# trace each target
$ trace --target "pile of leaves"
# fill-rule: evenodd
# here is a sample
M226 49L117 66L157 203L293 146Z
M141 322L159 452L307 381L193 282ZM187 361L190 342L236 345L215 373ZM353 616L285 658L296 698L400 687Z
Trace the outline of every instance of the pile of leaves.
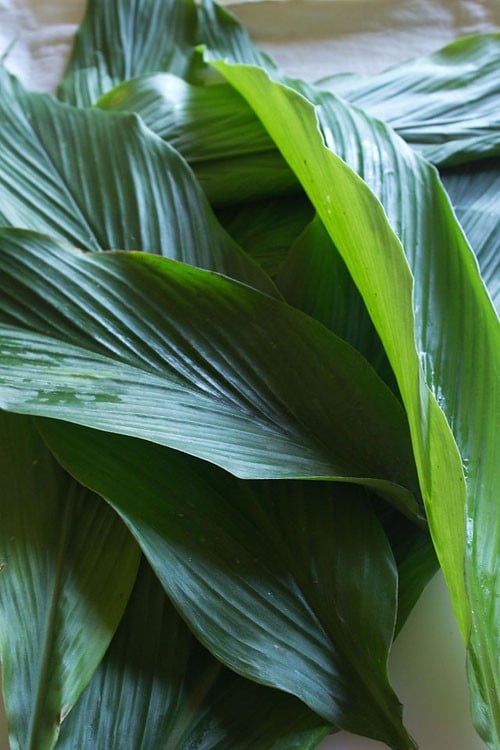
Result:
M3 68L0 72L0 568L0 650L11 750L59 749L276 750L312 748L338 727L382 741L395 750L416 747L402 724L400 704L388 681L386 666L393 640L439 564L446 578L459 628L465 640L475 726L492 749L500 747L499 595L498 431L499 301L500 34L466 37L439 52L373 77L333 76L314 85L286 78L232 17L209 0L91 0L57 96L30 93Z

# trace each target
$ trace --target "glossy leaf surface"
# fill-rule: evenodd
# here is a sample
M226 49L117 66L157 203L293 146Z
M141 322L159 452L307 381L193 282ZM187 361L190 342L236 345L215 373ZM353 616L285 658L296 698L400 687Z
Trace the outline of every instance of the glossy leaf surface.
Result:
M500 113L498 102L500 91L498 72L500 65L500 33L477 35L460 39L431 55L413 59L374 76L334 76L319 83L320 87L326 87L372 115L388 123L427 159L440 166L458 164L500 154Z
M167 71L184 78L198 80L208 74L195 49L196 45L205 44L217 49L227 59L259 65L265 69L273 70L276 66L252 42L246 31L228 11L210 0L203 0L199 3L192 0L169 0L159 3L154 0L109 0L104 4L96 0L90 0L85 18L78 31L73 52L59 90L59 96L69 103L84 107L91 106L106 92L121 82L143 74Z
M494 159L460 167L442 172L441 177L459 220L476 255L482 276L498 314L500 313L500 160Z
M1 230L0 254L2 346L0 404L10 410L52 417L151 440L203 458L246 478L312 477L349 478L375 488L407 514L418 514L416 476L405 415L398 401L358 352L308 317L281 302L221 276L145 253L82 253L44 237L16 230Z
M109 0L105 3L95 0L90 0L87 6L86 15L77 33L71 58L59 90L60 97L72 104L85 107L93 104L100 95L122 81L137 75L153 71L168 70L182 76L188 74L191 62L193 46L196 42L197 15L194 0L165 0L159 3L155 0Z
M181 152L188 161L212 203L218 205L237 203L299 191L297 180L246 101L226 83L205 86L193 85L171 74L156 74L135 78L116 87L98 101L97 106L106 110L138 113L150 129ZM233 190L236 183L238 190Z
M201 189L188 166L177 152L157 138L134 116L114 116L94 110L78 110L56 102L48 95L30 94L12 77L0 69L0 202L5 223L53 235L87 250L115 249L147 251L211 269L232 276L272 294L276 293L270 280L241 250L219 225Z
M317 482L244 482L190 457L128 438L90 432L85 428L53 422L40 424L44 436L62 464L112 503L131 529L173 601L201 641L220 659L243 675L295 694L323 717L340 727L383 740L396 749L413 746L400 724L400 706L387 683L386 660L393 633L396 611L397 573L392 551L363 490L350 486Z
M331 729L329 725L293 697L239 677L213 658L193 636L174 608L149 565L143 560L136 584L123 619L104 660L76 706L63 724L57 747L63 750L122 750L125 746L140 750L243 750L251 746L253 750L312 750Z
M470 249L465 240L434 170L380 124L305 85L301 88L318 103L319 133L314 107L289 89L271 82L263 71L216 62L216 67L249 101L299 178L334 241L362 295L392 365L409 418L418 468L434 543L451 592L455 612L465 640L470 636L469 658L481 687L475 691L478 727L484 738L493 743L500 737L499 717L497 712L498 676L493 664L498 653L498 604L492 593L498 584L498 550L500 546L500 523L493 499L500 467L495 455L495 437L498 432L498 357L500 353L500 329ZM364 177L379 197L397 234L401 238L406 255L381 206L365 184L333 153L333 148Z
M0 651L6 709L12 750L53 748L62 722L97 668L122 615L135 579L139 557L137 546L124 525L102 500L79 485L59 467L37 433L30 418L0 412L0 506L2 521L0 528Z

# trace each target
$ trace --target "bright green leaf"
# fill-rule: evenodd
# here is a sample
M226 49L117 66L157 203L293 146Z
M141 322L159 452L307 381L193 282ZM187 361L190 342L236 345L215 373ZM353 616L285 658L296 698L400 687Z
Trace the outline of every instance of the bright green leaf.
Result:
M61 723L98 666L122 615L135 579L139 557L137 546L124 525L102 500L79 485L59 467L39 436L30 419L1 412L0 417L0 508L2 520L0 528L0 650L11 750L46 749L54 747Z
M213 62L217 69L246 97L295 172L334 241L362 295L392 365L408 415L421 484L433 539L452 597L455 613L464 638L470 638L469 660L480 688L475 691L476 711L482 718L475 721L483 737L493 744L500 740L500 717L497 706L499 672L494 666L499 649L500 600L493 595L498 585L498 551L500 547L500 522L493 499L500 482L495 443L498 432L498 358L500 354L500 327L477 270L477 264L457 222L435 171L383 125L344 105L340 100L304 85L301 89L319 103L317 116L311 104L289 88L273 83L260 69ZM367 180L382 202L394 229L373 193L331 149L333 148Z

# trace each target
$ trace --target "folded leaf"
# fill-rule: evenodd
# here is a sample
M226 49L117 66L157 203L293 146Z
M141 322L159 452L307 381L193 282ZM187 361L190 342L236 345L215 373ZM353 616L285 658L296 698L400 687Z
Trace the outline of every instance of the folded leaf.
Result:
M119 83L142 74L168 71L183 78L197 80L206 74L205 66L195 51L195 46L202 43L218 50L225 58L257 65L269 70L275 70L273 62L253 44L245 29L229 12L210 0L167 0L160 3L150 0L107 0L105 6L97 0L90 0L84 20L77 33L74 49L59 90L59 97L72 104L84 107L93 105L101 96Z
M40 235L10 229L0 230L0 320L1 324L0 399L1 408L62 419L151 440L207 459L243 477L303 477L347 478L371 486L408 514L418 516L418 487L407 424L401 405L360 354L322 326L291 307L225 277L144 253L84 253Z
M138 548L124 525L102 500L78 484L59 467L40 438L30 418L0 412L0 507L2 522L0 526L0 653L11 750L24 750L29 747L45 750L54 747L61 723L95 671L118 625L133 585L139 560Z
M435 171L378 122L372 121L328 94L319 94L311 87L300 87L319 103L317 114L322 132L318 132L316 114L311 104L290 89L272 82L265 73L254 68L213 62L217 69L246 97L296 173L343 258L362 295L394 370L409 420L422 489L433 539L452 597L455 613L465 640L470 638L469 662L479 686L475 693L477 725L483 737L493 744L500 741L500 716L497 711L498 671L493 667L499 651L500 602L493 593L498 584L498 550L500 546L500 522L493 499L500 482L500 465L495 456L495 439L498 432L498 382L500 347L500 327L477 270L476 261L455 218ZM406 255L373 193L331 149L335 148L366 179L380 198L403 245Z
M252 200L299 191L297 180L246 101L226 83L204 86L190 84L171 74L156 74L132 79L114 88L97 102L98 107L107 110L137 113L150 129L181 152L189 162L213 205L221 205Z
M336 76L320 81L318 85L346 98L352 103L388 123L409 143L431 162L440 166L458 164L500 154L500 118L498 76L500 61L500 33L463 37L431 55L410 60L374 76Z
M172 605L149 565L143 560L135 587L116 635L98 670L77 704L63 724L57 747L62 749L97 750L121 750L125 747L164 750L188 748L195 750L236 750L250 747L254 750L312 750L330 730L330 726L293 697L239 677L213 658L195 639Z
M178 153L153 135L133 116L114 116L91 110L78 110L56 102L48 95L30 94L12 77L0 68L0 157L3 167L0 174L0 199L4 223L54 235L84 249L134 249L157 253L232 276L272 294L276 292L270 280L219 226L205 197L190 169Z
M182 76L188 74L196 38L197 14L194 0L163 0L160 4L155 0L109 0L104 4L98 0L89 0L85 17L76 34L73 52L59 89L59 96L70 103L80 106L91 106L102 93L122 81L139 74L153 71L168 70Z
M387 682L386 663L394 629L397 586L397 571L389 544L363 490L350 486L316 482L243 482L207 464L157 446L57 422L40 423L45 439L64 466L108 499L130 527L168 593L199 639L220 659L243 675L294 694L319 714L336 725L381 740L395 748L413 747L401 724L401 709Z

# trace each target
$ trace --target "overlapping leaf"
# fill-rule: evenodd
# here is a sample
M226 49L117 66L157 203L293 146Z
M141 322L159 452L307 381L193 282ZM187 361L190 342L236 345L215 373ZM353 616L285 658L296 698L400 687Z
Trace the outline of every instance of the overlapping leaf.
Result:
M397 388L392 371L379 338L360 295L350 276L346 266L320 219L316 217L292 246L276 277L278 287L287 301L322 323L351 344L367 358L383 378L397 393Z
M435 172L379 124L344 106L341 102L303 87L320 106L318 114L323 136L317 130L314 108L289 88L271 82L263 71L216 62L217 69L247 98L301 181L347 265L363 297L393 367L411 425L414 448L434 542L452 594L456 616L465 638L470 635L470 661L479 687L475 693L477 726L485 739L493 744L500 738L500 717L497 710L498 673L494 665L499 649L498 638L499 604L493 593L498 582L499 519L492 498L499 481L499 464L495 457L495 436L498 431L498 367L495 363L500 353L499 326L472 256ZM366 178L380 198L395 231L402 239L407 258L373 194L324 143L323 139ZM466 561L466 584L463 579L464 557Z
M143 561L134 590L117 633L102 663L77 705L63 724L57 748L122 750L124 746L148 749L234 750L251 746L255 750L312 750L321 738L330 731L330 726L297 700L283 693L264 688L227 670L197 642L177 613L150 567Z
M386 660L393 633L396 611L397 571L390 546L362 489L351 486L314 482L242 482L220 470L176 452L127 438L91 432L85 428L51 422L40 424L44 435L60 461L83 481L107 498L128 524L170 596L200 640L220 659L244 675L295 694L326 719L340 726L384 741L393 748L409 748L413 745L400 724L400 707L387 683Z
M54 747L61 723L95 671L118 625L133 585L139 559L138 548L124 525L102 500L80 486L59 467L40 438L31 419L2 412L0 416L0 505L2 521L0 528L0 650L11 750L24 750L29 747L45 750Z
M460 39L429 56L413 59L374 76L335 76L319 82L320 87L328 89L346 98L352 103L391 125L399 134L429 160L438 165L453 165L500 154L500 110L498 103L500 88L498 72L500 65L500 33L478 35Z
M119 85L98 101L98 107L108 110L137 113L154 132L181 152L191 165L201 185L214 205L237 203L300 191L297 180L254 113L242 97L225 83L207 86L192 85L171 74L156 74L136 78ZM233 190L236 183L238 190Z
M2 323L0 404L9 410L56 417L103 429L146 438L207 459L245 477L347 477L374 487L409 514L416 514L418 490L406 419L400 404L359 353L308 317L281 302L221 276L143 253L81 253L45 237L17 230L1 230L0 317Z
M500 160L484 160L478 164L467 165L443 172L441 176L458 218L476 255L482 276L497 311L500 315Z
M78 110L56 102L50 96L27 93L16 80L0 69L0 202L4 223L54 235L84 249L134 249L157 253L232 276L272 294L276 293L269 279L219 226L201 189L186 163L178 153L153 135L133 116L110 116L94 110Z
M204 75L204 65L195 52L196 45L203 43L217 49L225 58L259 65L265 69L274 70L274 63L252 43L247 33L232 15L211 0L203 0L199 3L192 0L167 0L159 3L154 0L109 0L104 4L96 0L90 0L85 18L77 33L75 45L64 77L59 88L59 96L69 103L84 107L91 106L106 92L121 82L143 74L167 71L187 79L198 79Z
M291 246L302 233L313 218L314 212L307 198L303 195L280 197L222 208L217 211L217 217L224 227L256 262L274 278L288 255Z
M188 74L196 38L197 14L194 0L165 0L159 3L155 0L109 0L105 3L94 0L89 0L85 18L77 33L74 48L59 93L64 100L83 107L92 105L104 92L118 83L139 74L159 70L169 70L181 76Z

